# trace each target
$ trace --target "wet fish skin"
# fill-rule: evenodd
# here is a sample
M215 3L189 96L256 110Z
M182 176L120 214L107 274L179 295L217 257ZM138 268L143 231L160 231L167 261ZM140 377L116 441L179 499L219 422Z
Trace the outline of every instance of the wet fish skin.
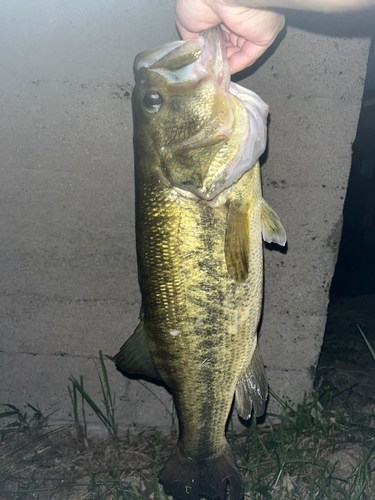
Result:
M253 406L256 414L262 414L267 396L267 384L257 342L257 328L261 312L263 279L263 239L285 244L285 233L276 215L262 199L259 162L240 175L237 169L247 151L243 144L249 123L245 105L230 91L229 70L223 55L223 41L217 29L205 33L205 38L186 42L179 42L139 54L135 61L136 85L132 97L133 107L136 199L136 231L139 279L142 296L141 323L114 359L122 370L162 379L171 388L179 421L178 446L159 475L166 492L178 500L197 499L202 496L225 499L229 482L231 500L237 500L243 496L242 480L225 435L225 427L235 393L239 415L249 419Z

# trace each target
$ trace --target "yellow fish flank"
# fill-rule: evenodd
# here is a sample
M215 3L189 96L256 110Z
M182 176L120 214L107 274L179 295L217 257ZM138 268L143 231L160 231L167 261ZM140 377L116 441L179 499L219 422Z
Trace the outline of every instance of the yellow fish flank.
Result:
M177 500L206 498L224 500L230 484L230 500L237 500L243 497L242 479L225 436L225 427L234 397L239 415L246 419L250 418L253 407L257 416L263 414L268 391L262 360L257 344L257 329L261 312L263 280L263 239L285 245L286 237L278 217L262 198L258 158L265 148L265 126L268 109L258 96L231 83L220 28L204 32L204 37L188 42L175 42L137 55L134 67L136 82L133 98L136 205L136 228L139 280L142 296L141 322L134 333L115 357L117 365L124 371L162 379L172 392L179 421L179 437L177 447L159 475L165 491Z

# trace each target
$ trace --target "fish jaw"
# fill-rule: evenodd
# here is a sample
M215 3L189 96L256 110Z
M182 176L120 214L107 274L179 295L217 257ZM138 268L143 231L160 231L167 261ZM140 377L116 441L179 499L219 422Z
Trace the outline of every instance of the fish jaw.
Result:
M204 57L200 57L203 51L205 45L205 41L203 37L198 37L197 39L186 41L178 41L167 44L157 48L146 51L137 55L134 64L134 73L136 81L140 71L144 68L163 77L167 83L171 84L188 83L197 82L207 74L206 61Z
M205 41L205 46L206 50L204 54L204 62L207 66L207 70L215 80L215 84L223 88L224 91L228 92L230 84L230 69L228 59L226 55L225 39L222 31L220 27L216 26L202 32L202 36Z
M230 79L230 70L228 61L225 55L225 48L224 39L221 30L218 26L202 32L201 36L189 41L175 41L141 53L136 56L134 63L134 74L136 79L141 68L146 68L161 75L170 83L190 83L197 82L209 73L216 84L229 91Z

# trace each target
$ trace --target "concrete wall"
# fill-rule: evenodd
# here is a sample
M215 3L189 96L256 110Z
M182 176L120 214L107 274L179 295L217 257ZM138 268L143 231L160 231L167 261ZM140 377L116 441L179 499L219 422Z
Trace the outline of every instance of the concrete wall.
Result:
M1 286L0 401L23 407L25 403L38 404L45 414L53 412L55 421L68 421L72 414L67 387L69 374L84 376L86 389L95 400L101 400L96 370L98 350L113 356L136 326L140 302L137 280L134 231L132 133L130 94L133 82L132 63L137 52L178 38L173 23L173 0L130 0L28 1L2 3L0 7L1 72L0 83L0 248ZM287 254L266 250L266 294L261 340L270 385L275 392L296 402L312 387L312 378L323 337L329 288L340 238L342 208L350 165L351 144L355 136L369 44L359 29L351 40L328 36L354 33L337 33L337 18L322 16L322 34L303 30L308 17L294 14L286 35L241 83L257 92L271 105L268 158L263 167L264 196L281 217L289 238ZM115 392L120 425L170 426L172 402L164 388L124 378L107 362L112 387ZM88 412L93 426L96 419Z

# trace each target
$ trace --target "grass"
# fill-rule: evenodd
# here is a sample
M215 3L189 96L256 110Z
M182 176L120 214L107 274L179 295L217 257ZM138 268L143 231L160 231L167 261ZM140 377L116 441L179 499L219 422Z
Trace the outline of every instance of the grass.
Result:
M266 424L257 428L253 424L247 436L233 447L238 450L240 467L248 485L247 497L253 499L334 499L348 499L363 498L366 490L371 498L375 498L375 491L370 484L371 462L375 461L374 444L375 428L371 427L371 416L349 415L341 408L332 409L334 394L323 393L320 398L315 392L311 401L304 400L295 410L279 400L284 411L277 415L271 415ZM346 462L351 458L352 462L346 466Z
M94 402L85 389L83 377L71 377L69 391L72 403L75 425L55 430L49 429L48 416L44 417L37 406L28 405L25 413L11 404L3 405L0 421L4 423L0 428L0 499L97 500L102 499L125 500L163 500L167 498L157 480L157 474L174 447L177 435L158 430L137 432L135 427L124 435L119 434L114 415L115 402L111 389L103 355L100 351L98 375L102 392L102 402ZM254 420L249 428L240 434L230 430L227 434L235 453L245 484L246 500L373 500L375 496L375 428L374 405L369 405L369 411L349 412L337 403L344 391L331 386L319 394L315 392L309 400L305 399L295 409L271 394L281 407L279 414L269 414L264 423L257 425ZM85 414L85 407L90 407L108 430L108 440L93 439L88 435ZM373 348L362 333L375 360Z
M87 428L85 412L85 402L89 405L97 416L107 429L111 437L119 441L117 425L115 417L115 406L109 383L107 370L104 361L102 352L100 349L99 356L101 371L97 370L102 393L102 402L105 408L103 412L84 389L83 377L81 376L79 381L72 375L68 378L72 384L72 388L68 388L73 408L74 419L78 437L82 440L87 440ZM82 421L79 415L79 403L78 392L81 396L81 407Z

